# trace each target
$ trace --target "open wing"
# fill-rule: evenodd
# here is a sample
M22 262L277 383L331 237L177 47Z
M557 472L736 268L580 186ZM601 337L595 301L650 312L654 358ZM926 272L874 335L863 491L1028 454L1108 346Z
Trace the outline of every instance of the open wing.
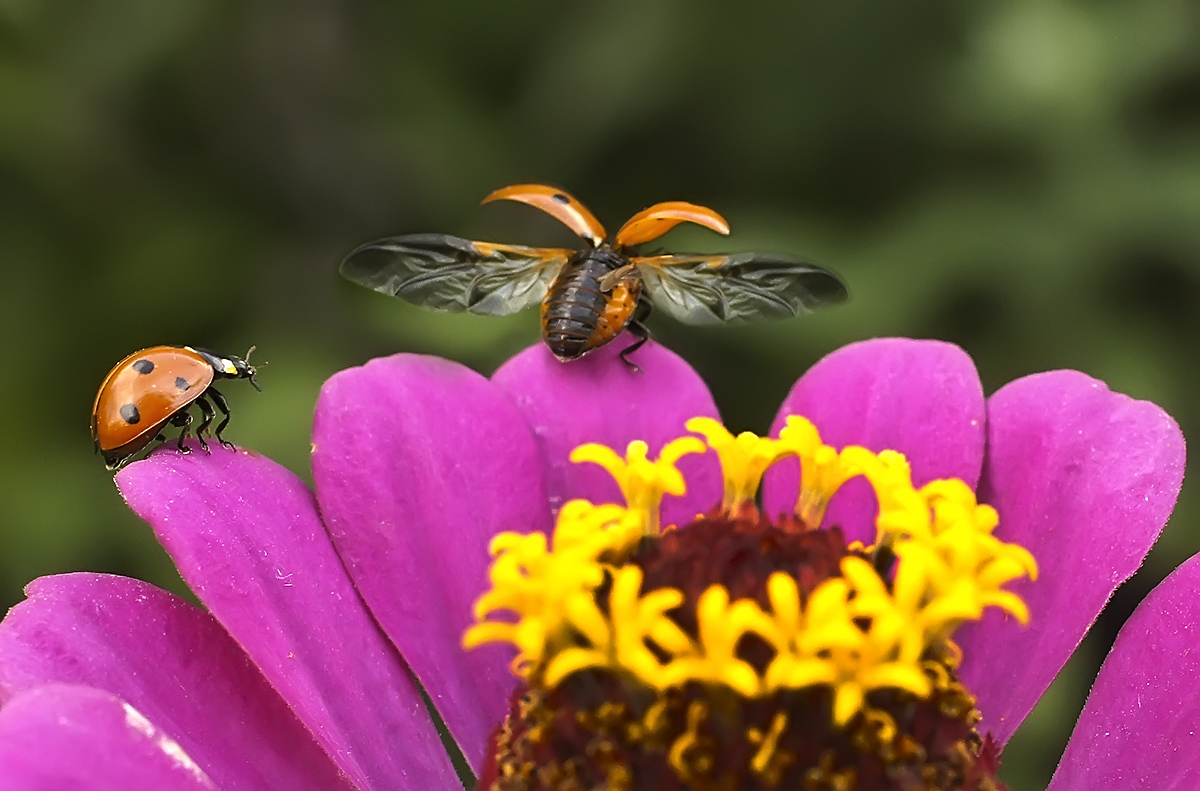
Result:
M789 317L808 312L819 306L844 301L848 295L845 285L837 275L828 270L796 259L772 254L742 253L725 255L668 255L637 257L632 259L656 308L663 310L681 322L698 325Z
M442 234L414 234L383 239L363 245L347 256L340 266L340 274L357 284L437 311L500 315L515 313L542 300L550 283L573 252L569 250L493 244Z

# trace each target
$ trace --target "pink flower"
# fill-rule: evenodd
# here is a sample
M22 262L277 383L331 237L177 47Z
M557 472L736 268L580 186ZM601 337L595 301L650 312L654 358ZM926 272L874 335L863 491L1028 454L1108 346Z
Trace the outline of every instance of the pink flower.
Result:
M470 764L478 771L515 683L507 667L512 653L492 644L467 653L460 646L474 600L487 588L488 540L500 531L550 531L552 510L572 497L619 502L617 487L601 469L567 462L571 449L588 441L616 447L644 438L653 452L679 435L687 418L718 415L706 386L684 362L658 345L641 350L637 376L615 360L614 344L581 361L562 366L539 344L506 363L490 380L445 360L402 354L339 373L326 384L317 406L313 442L314 496L293 473L250 451L181 454L167 448L117 474L117 486L132 508L151 525L209 614L142 582L93 573L39 578L0 626L0 783L4 788L451 789L460 783L428 714L422 688ZM959 348L938 342L891 339L854 344L831 354L803 376L783 402L773 435L788 414L804 414L831 445L900 450L909 458L917 486L936 478L961 477L1001 514L997 536L1030 549L1042 570L1039 582L1014 584L1033 615L1028 629L993 615L956 633L964 656L961 676L985 717L979 728L1005 743L1073 651L1115 588L1135 571L1170 515L1183 478L1184 446L1177 424L1154 404L1132 400L1075 371L1049 372L1014 381L986 400L972 362ZM1200 724L1196 659L1200 566L1193 558L1150 595L1127 625L1102 671L1055 780L1054 789L1184 787L1200 771L1200 751L1183 745ZM665 502L663 522L681 524L720 501L722 481L713 453L681 460L688 494ZM823 525L840 524L852 540L873 536L874 494L854 480L835 495ZM791 510L797 474L772 468L763 489L766 513Z

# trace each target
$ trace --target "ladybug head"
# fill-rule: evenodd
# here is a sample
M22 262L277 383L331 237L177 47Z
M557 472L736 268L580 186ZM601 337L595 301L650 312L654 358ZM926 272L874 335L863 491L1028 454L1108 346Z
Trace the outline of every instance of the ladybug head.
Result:
M231 360L238 372L239 378L246 378L255 389L261 392L261 388L256 380L257 368L267 365L267 362L260 363L257 367L249 363L250 356L257 347L252 345L247 352L244 358L240 359L232 356Z

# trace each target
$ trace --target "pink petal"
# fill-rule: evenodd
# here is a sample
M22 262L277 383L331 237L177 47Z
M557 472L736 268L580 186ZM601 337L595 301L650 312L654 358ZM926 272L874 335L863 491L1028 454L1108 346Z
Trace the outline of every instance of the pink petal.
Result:
M469 761L481 762L488 736L502 720L515 681L507 667L513 653L497 645L464 652L460 638L472 619L472 602L487 589L488 541L499 531L547 530L551 524L537 447L521 415L493 384L470 369L435 357L401 354L339 373L326 383L317 405L314 432L313 472L322 512L356 586L433 701Z
M137 788L158 791L214 791L217 787L178 745L133 708L108 692L81 686L51 685L28 692L11 701L0 713L0 786L9 791L130 791Z
M27 587L27 599L14 607L0 624L0 692L5 700L51 683L79 684L106 690L136 708L172 737L222 789L322 789L349 788L329 758L248 658L209 614L175 596L138 580L106 575L79 573L37 579Z
M597 502L624 502L612 477L594 464L571 464L568 459L570 452L582 443L595 442L607 445L623 455L629 442L638 438L647 442L653 457L670 440L689 434L683 426L691 416L720 417L705 383L683 359L656 343L648 343L631 357L642 369L641 373L630 370L617 356L629 343L622 337L579 360L566 363L559 362L542 343L528 348L504 364L493 376L494 383L510 396L533 430L542 454L551 505L555 510L569 499L582 498ZM723 486L715 454L688 455L678 464L689 486L686 496L664 498L663 524L683 524L720 503Z
M1183 564L1146 597L1122 629L1099 674L1050 787L1055 791L1118 789L1125 791L1200 788L1200 633L1200 556L1194 556Z
M1033 618L1027 630L990 611L980 623L965 625L955 636L965 655L961 676L976 697L985 718L981 728L990 729L1000 745L1007 741L1070 656L1117 586L1136 571L1171 513L1182 482L1185 456L1183 436L1174 420L1156 405L1109 391L1103 383L1075 371L1057 371L1025 377L1006 385L988 400L988 456L979 489L980 499L996 507L1001 518L996 536L1026 546L1038 560L1041 576L1035 584L1024 580L1008 587L1025 598Z
M167 448L117 474L117 484L134 512L150 523L190 587L251 658L359 789L393 789L402 779L416 787L447 788L457 782L416 687L401 660L357 594L321 522L312 495L296 476L263 456L215 448L210 456L196 451L186 456Z
M790 414L806 417L816 425L825 443L839 449L854 443L876 452L889 448L904 453L911 464L914 482L918 487L935 479L957 477L974 486L978 479L983 458L985 409L981 383L970 357L957 346L937 341L890 338L865 341L848 345L823 358L797 381L781 407L771 430L776 437ZM877 504L870 486L860 478L846 483L833 499L823 525L841 525L849 539L874 543ZM794 510L800 469L794 460L785 460L769 470L764 482L764 508L771 516Z

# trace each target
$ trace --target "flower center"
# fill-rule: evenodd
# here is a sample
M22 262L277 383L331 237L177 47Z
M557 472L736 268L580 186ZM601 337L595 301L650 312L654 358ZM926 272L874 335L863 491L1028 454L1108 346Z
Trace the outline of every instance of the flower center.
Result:
M478 787L506 791L530 789L984 789L995 788L996 751L973 728L980 718L974 699L956 678L961 653L950 637L961 622L980 619L985 607L996 606L1026 624L1026 604L1002 585L1038 570L1029 552L992 536L998 516L961 480L939 480L917 489L902 454L825 446L811 422L792 416L778 439L731 435L716 420L693 418L686 428L702 436L676 439L652 462L644 442L631 443L624 458L602 445L580 446L571 460L598 463L614 475L626 500L625 506L572 501L560 511L553 536L502 533L492 541L491 589L475 605L476 624L464 635L464 646L504 640L519 649L512 670L521 680ZM659 529L659 505L664 494L683 495L686 483L674 464L685 454L705 451L706 444L720 459L725 484L722 506L682 527ZM868 479L878 499L877 538L872 546L847 545L840 528L817 530L833 492L857 475ZM794 512L774 521L758 511L754 499L765 469L789 455L800 458L802 484Z

